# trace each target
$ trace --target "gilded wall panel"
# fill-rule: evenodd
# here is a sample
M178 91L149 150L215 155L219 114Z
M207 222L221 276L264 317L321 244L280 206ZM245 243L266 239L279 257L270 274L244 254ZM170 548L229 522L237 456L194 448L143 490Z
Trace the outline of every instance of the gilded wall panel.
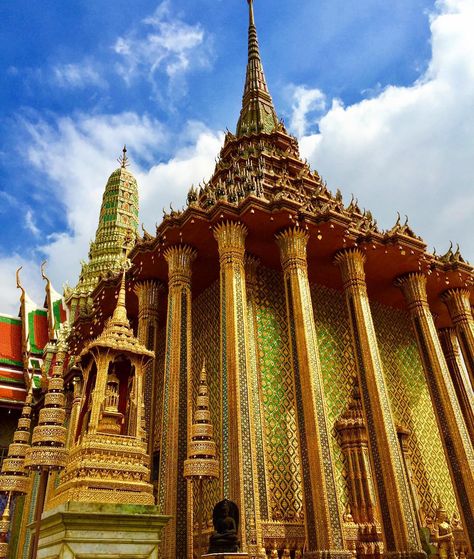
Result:
M438 496L450 516L457 510L455 496L450 477L422 365L417 348L411 322L408 313L372 302L371 306L393 412L396 423L408 428L411 433L409 440L413 471L413 477L421 507L426 514L433 515L437 507Z
M296 412L290 351L289 347L284 289L281 273L261 267L258 271L258 279L255 296L258 352L258 363L260 374L266 456L268 501L270 505L270 520L292 522L301 520L303 515L302 496L302 487L296 418Z
M311 291L323 379L323 382L328 414L328 422L331 428L331 438L338 498L343 511L348 503L346 475L346 470L343 456L335 427L335 423L347 408L351 398L355 378L357 374L356 365L353 354L351 335L348 319L345 298L341 292L318 285L311 285Z
M219 343L220 329L220 293L219 280L216 280L213 284L192 301L192 326L193 330L192 351L193 397L193 411L196 400L199 381L199 376L204 360L206 361L206 367L209 391L211 418L214 429L214 436L217 448L217 459L220 460L221 438L221 399L220 364L220 347ZM215 504L222 498L220 489L222 480L204 482L204 509L208 525L212 526L212 511ZM193 503L196 503L193 517L197 519L197 496L195 487Z

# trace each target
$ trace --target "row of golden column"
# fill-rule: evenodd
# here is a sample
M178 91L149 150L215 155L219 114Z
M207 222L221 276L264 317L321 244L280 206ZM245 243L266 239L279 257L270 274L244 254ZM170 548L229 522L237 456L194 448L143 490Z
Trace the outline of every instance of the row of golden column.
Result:
M297 407L304 492L307 558L325 551L332 556L346 557L339 505L337 501L333 462L315 325L311 301L306 252L309 236L302 228L294 227L277 234L283 272ZM251 344L247 314L248 297L246 275L249 259L245 251L246 227L238 222L222 222L214 230L220 257L221 313L221 376L223 384L222 405L223 409L221 479L224 497L234 500L242 510L241 527L242 548L253 557L264 557L257 464L255 407L252 392ZM336 253L335 262L341 270L358 372L357 382L367 431L367 441L386 554L403 552L409 557L422 557L417 521L392 413L367 292L364 268L365 256L361 249L351 248ZM168 317L166 339L165 384L159 491L159 500L163 513L173 515L173 520L166 529L163 558L186 557L186 546L192 550L192 498L188 483L180 474L180 448L191 432L191 332L191 270L196 253L190 246L180 245L169 248L165 254L169 269ZM425 275L416 271L395 280L407 301L463 522L469 541L470 553L474 548L474 460L472 442L472 389L467 383L456 349L444 353L427 300ZM442 296L451 313L465 363L472 380L474 347L474 325L467 291L454 289ZM459 407L446 358L459 366L459 380L455 379L456 391L465 396ZM451 339L454 349L453 330L440 334L445 344ZM185 525L186 539L181 529Z
M214 230L220 256L222 413L223 417L220 472L216 467L209 426L205 427L209 414L205 377L201 377L196 413L193 424L191 355L192 341L191 298L192 264L196 257L196 251L187 245L171 246L164 255L168 265L168 302L165 351L158 502L163 513L173 516L165 531L163 559L187 558L193 547L193 499L191 481L198 473L200 459L209 459L206 477L220 477L224 497L234 500L241 509L241 547L253 557L265 558L261 521L257 448L258 426L251 353L255 350L247 317L256 260L245 251L246 227L238 222L222 222ZM347 557L334 476L334 470L318 346L308 275L307 254L308 232L295 226L277 234L284 280L290 344L296 398L304 496L307 557L319 555L323 551L334 557ZM416 271L396 280L407 302L463 523L471 554L474 548L474 434L472 388L469 384L474 382L474 324L467 289L450 289L443 294L455 327L437 332L426 295L426 276ZM363 439L369 456L386 553L402 552L408 557L421 557L421 545L403 459L398 443L368 298L364 271L365 257L362 249L352 248L338 252L334 260L341 270L358 372L356 406L361 407L367 436ZM31 391L28 396L8 457L4 462L0 479L0 490L13 494L29 491L29 475L25 468L40 468L45 482L50 470L64 467L66 438L62 373L64 354L62 350L57 356L44 407L29 450ZM138 338L151 350L156 344L158 321L158 297L161 286L156 282L144 282L136 287L139 303ZM6 556L10 506L10 496L0 524L0 557ZM373 503L368 502L366 513L371 521ZM187 463L185 479L183 468L188 458L196 461ZM202 441L197 435L206 430Z

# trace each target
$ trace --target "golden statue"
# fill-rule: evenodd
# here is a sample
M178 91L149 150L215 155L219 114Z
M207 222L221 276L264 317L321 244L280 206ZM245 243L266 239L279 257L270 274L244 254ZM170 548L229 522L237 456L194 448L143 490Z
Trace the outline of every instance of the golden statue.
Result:
M448 518L447 512L443 508L439 507L436 513L436 520L434 537L438 545L438 555L440 559L454 559L455 555L454 544L454 537L451 525Z

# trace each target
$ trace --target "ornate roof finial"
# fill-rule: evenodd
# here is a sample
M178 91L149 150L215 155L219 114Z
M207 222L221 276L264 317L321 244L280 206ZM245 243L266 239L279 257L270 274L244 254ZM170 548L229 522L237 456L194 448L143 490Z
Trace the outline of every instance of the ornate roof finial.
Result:
M17 288L21 290L22 292L22 298L25 297L26 293L25 289L24 288L21 283L20 274L21 269L22 271L22 266L21 266L17 269L16 274L16 280Z
M127 149L125 144L122 151L122 156L118 158L118 162L120 163L122 168L124 168L124 169L130 165L127 155Z
M253 7L253 0L247 0L249 5L248 59L246 78L243 99L243 104L237 128L237 135L240 136L251 133L270 133L278 127L279 121L274 108L272 99L269 93L261 60Z
M46 260L41 263L41 273L42 277L46 282L46 290L48 291L51 287L51 283L50 279L46 276L45 269L47 262Z

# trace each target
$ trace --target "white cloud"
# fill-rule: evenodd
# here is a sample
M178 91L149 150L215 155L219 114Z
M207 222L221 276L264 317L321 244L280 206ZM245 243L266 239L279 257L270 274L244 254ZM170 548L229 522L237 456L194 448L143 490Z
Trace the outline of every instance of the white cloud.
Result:
M28 278L29 286L33 293L40 293L43 287L38 265L44 257L48 260L48 274L58 291L67 280L72 286L77 282L81 259L87 259L89 243L95 236L104 187L109 176L118 165L115 159L123 144L127 143L132 164L130 169L137 179L140 191L141 218L149 232L154 232L155 222L161 222L163 207L169 208L170 201L176 209L184 205L189 187L210 176L213 170L215 157L223 143L223 134L210 131L200 123L190 122L180 134L172 137L172 144L178 146L171 159L156 152L157 146L167 147L170 133L156 120L133 113L125 113L118 115L80 115L59 118L52 124L43 121L35 122L23 120L21 124L27 133L26 141L28 162L45 177L48 190L45 198L56 200L63 206L68 225L67 231L61 231L39 240L27 255L0 257L0 312L17 306L18 296L14 288L14 271L20 265L25 265L23 277ZM32 233L38 226L29 210L24 218ZM134 154L140 156L141 166L134 160ZM153 165L159 158L164 161Z
M91 86L95 86L103 88L107 86L107 82L101 76L98 69L89 61L84 61L80 63L59 64L52 67L50 77L51 82L59 87L66 89L80 89Z
M129 34L118 38L113 47L115 53L121 57L121 62L116 66L119 72L126 82L144 74L153 86L156 96L160 95L160 76L166 76L169 80L169 86L174 95L184 95L186 91L185 75L192 69L208 67L212 56L212 51L210 39L200 24L190 25L171 12L169 0L165 0L158 7L152 16L145 18L137 28L132 30Z
M460 243L465 256L474 263L474 240L472 218L474 211L474 63L474 3L470 0L438 0L435 13L431 16L432 58L427 71L410 87L388 86L375 97L347 107L336 100L319 123L319 133L304 137L301 141L301 151L322 174L333 189L340 185L344 193L354 192L362 205L371 209L384 227L390 227L394 222L396 210L408 214L415 229L430 244L443 251L448 248L449 239Z
M28 209L26 212L25 217L25 226L34 236L38 236L40 234L40 230L36 225L32 210Z
M326 110L326 97L322 91L318 89L311 89L304 85L296 86L292 85L289 87L292 100L292 112L290 122L290 129L298 136L303 136L309 131L308 129L318 121L322 111Z

